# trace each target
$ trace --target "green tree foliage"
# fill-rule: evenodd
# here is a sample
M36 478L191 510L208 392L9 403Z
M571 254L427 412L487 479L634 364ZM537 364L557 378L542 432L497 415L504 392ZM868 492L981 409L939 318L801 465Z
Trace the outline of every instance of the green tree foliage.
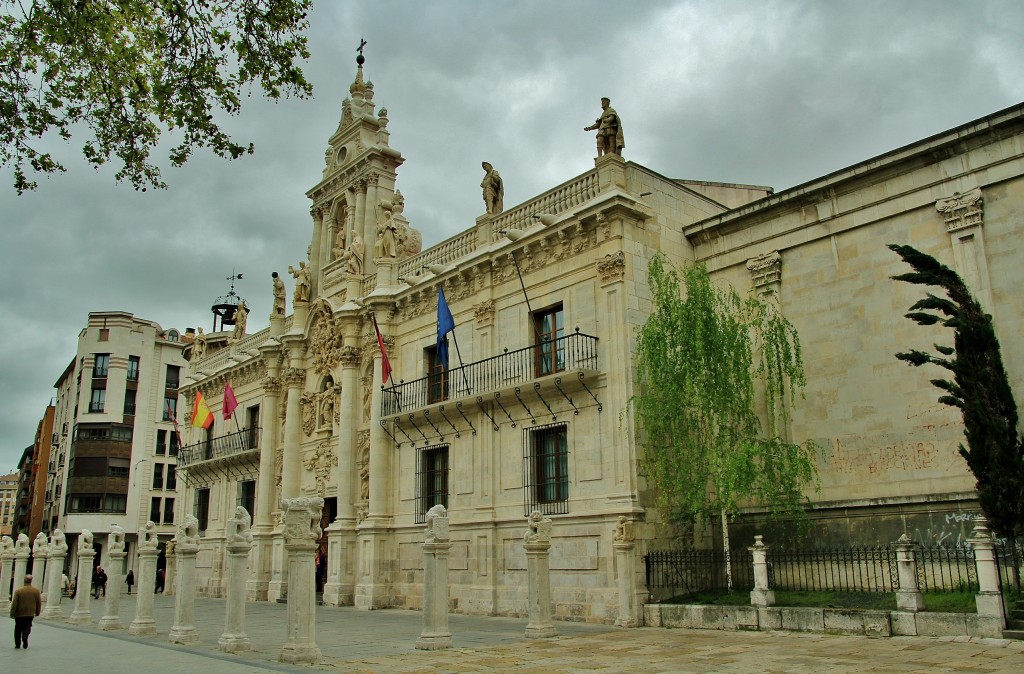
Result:
M645 442L645 468L670 516L681 521L734 513L743 505L765 506L773 516L800 512L803 489L815 481L814 444L793 444L780 437L789 422L789 406L805 384L798 334L769 298L741 297L733 289L714 286L704 265L688 266L679 272L660 255L650 261L648 275L653 297L653 312L639 332L637 345L639 392L632 400ZM764 426L758 412L758 384L763 391Z
M936 355L917 350L897 353L896 357L914 366L934 363L952 373L952 379L934 379L930 382L944 392L938 401L961 409L967 445L961 444L959 450L977 480L976 488L982 510L995 532L1017 539L1024 533L1024 445L1018 431L1018 412L1001 357L1000 346L991 320L956 273L933 258L909 246L889 245L915 271L891 277L895 280L921 285L941 287L945 292L946 298L930 294L913 305L906 317L922 325L938 324L954 329L954 347L934 344Z
M178 142L168 152L171 165L182 166L196 148L208 147L218 156L234 159L253 151L253 146L234 142L215 121L216 112L239 113L242 99L255 84L272 100L285 95L309 96L313 91L296 62L309 56L304 32L310 0L0 0L0 164L13 166L15 188L21 193L38 185L27 174L61 172L66 168L41 146L43 137L88 135L82 150L87 161L97 167L115 158L123 163L115 178L130 181L136 189L166 186L149 156L164 131L172 132Z

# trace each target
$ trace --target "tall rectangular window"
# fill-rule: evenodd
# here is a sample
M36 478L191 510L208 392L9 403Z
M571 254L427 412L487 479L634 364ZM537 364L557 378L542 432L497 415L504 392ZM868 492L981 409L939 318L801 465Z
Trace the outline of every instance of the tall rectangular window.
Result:
M164 484L163 469L165 464L159 463L154 463L152 487L154 489L163 489Z
M165 489L170 490L176 490L176 466L173 464L166 464L166 474Z
M125 392L124 409L123 411L124 415L135 415L136 411L136 389L127 389Z
M449 453L449 445L439 445L421 449L418 453L417 478L417 493L416 522L425 522L426 512L432 507L439 504L448 507Z
M108 376L109 362L109 354L94 354L93 377L96 378L102 378Z
M167 435L169 433L164 429L158 429L156 432L156 439L155 454L162 457L166 452Z
M173 421L176 417L177 396L168 396L164 398L163 415L163 421Z
M165 388L170 389L176 389L179 387L181 366L171 365L167 365L165 384Z
M138 381L139 375L140 357L136 356L129 356L129 359L127 373L127 381Z
M92 388L89 407L89 413L99 413L104 412L105 406L105 388Z
M254 516L255 501L256 495L256 480L242 480L237 483L237 493L236 504L241 506L246 509L250 516Z
M175 498L164 498L163 521L164 524L174 524L174 514Z
M425 358L427 365L428 387L428 404L430 404L447 400L449 395L449 372L444 369L442 361L437 351L436 346L432 346L425 349Z
M210 494L210 490L207 486L206 488L200 488L195 490L193 514L198 519L200 534L204 533L208 526Z
M527 515L536 509L546 514L562 514L568 512L568 441L567 424L552 424L525 431L525 502Z
M179 438L177 432L171 432L169 436L169 456L177 456L180 446Z
M160 511L161 499L158 497L151 497L151 505L149 517L150 520L155 523L160 523Z
M534 336L536 348L535 365L537 376L551 374L565 369L565 353L564 334L564 316L562 305L560 304L534 314Z

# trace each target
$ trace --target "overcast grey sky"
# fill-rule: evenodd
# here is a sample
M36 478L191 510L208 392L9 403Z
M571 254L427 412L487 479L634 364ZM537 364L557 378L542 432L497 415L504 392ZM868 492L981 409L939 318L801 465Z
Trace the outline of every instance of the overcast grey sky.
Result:
M200 325L212 330L211 304L226 291L233 268L245 275L235 288L251 307L250 333L267 326L271 296L270 274L304 258L312 227L306 191L320 180L325 148L355 72L355 49L361 35L367 40L365 74L375 85L375 103L389 108L391 144L405 156L397 184L407 199L405 214L429 246L471 226L483 210L480 161L490 161L504 177L509 208L594 166L594 134L581 131L599 114L599 97L608 95L623 120L627 158L674 178L759 184L781 190L1024 101L1024 4L1016 0L965 2L929 1L588 2L352 1L316 0L309 33L312 56L305 69L316 97L271 104L254 97L227 125L237 139L256 142L256 155L232 162L199 155L183 168L163 170L170 189L140 193L112 181L114 169L95 172L77 157L83 140L76 137L64 152L69 173L39 180L38 192L18 197L8 172L0 173L0 252L8 285L0 296L0 473L15 466L54 392L53 384L74 355L78 336L90 311L122 310L179 330Z

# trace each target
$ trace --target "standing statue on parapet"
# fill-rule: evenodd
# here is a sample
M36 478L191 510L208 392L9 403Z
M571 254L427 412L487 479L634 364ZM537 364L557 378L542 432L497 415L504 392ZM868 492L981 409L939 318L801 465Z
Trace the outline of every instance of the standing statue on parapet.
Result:
M192 361L196 361L204 357L208 346L206 337L203 329L201 326L197 328L197 332L194 338L192 353Z
M497 215L503 211L503 198L504 192L502 179L499 174L489 162L482 162L482 167L485 172L485 176L481 184L487 215Z
M272 272L273 286L273 315L285 316L286 312L286 291L285 284L276 271Z
M602 114L593 125L583 127L585 131L597 130L597 149L599 157L608 154L615 154L621 157L624 146L624 139L621 121L615 110L610 107L610 99L602 96L601 100Z
M382 201L377 207L377 239L375 247L375 254L377 259L389 258L393 259L397 257L397 226L393 220L392 205Z
M244 338L246 332L248 308L244 299L240 299L236 308L234 316L235 324L232 339L236 340L240 340Z
M298 269L289 266L288 271L295 279L295 288L293 296L293 303L309 302L310 298L310 273L309 268L304 261L300 261Z
M345 261L345 269L348 274L361 275L363 271L363 261L364 247L362 237L357 233L353 233L353 237L351 243L342 255L340 259Z

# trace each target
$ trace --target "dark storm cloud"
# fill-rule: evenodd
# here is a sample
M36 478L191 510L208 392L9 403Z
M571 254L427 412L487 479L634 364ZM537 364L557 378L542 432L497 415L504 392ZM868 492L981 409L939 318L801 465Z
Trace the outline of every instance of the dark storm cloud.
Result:
M312 229L306 192L320 180L327 140L334 131L355 70L355 48L361 35L367 39L365 75L375 83L375 103L389 109L391 144L406 157L397 182L407 200L406 214L430 246L468 227L482 211L480 161L490 161L506 179L506 205L512 206L593 167L594 135L581 130L599 115L599 97L608 95L625 122L626 157L671 177L760 184L784 189L1024 100L1020 27L1024 22L1024 5L1017 2L423 2L318 2L311 16L309 78L317 88L315 100L271 103L248 98L242 116L224 122L237 139L256 142L256 154L231 163L198 153L184 169L164 169L170 190L141 193L112 183L112 171L93 172L76 157L81 142L62 149L70 173L41 180L39 192L18 198L5 182L0 194L4 222L0 230L6 285L0 299L4 327L0 357L0 470L13 467L53 393L52 385L74 355L77 337L91 310L125 310L168 327L213 326L209 309L234 268L246 275L235 287L252 307L251 331L265 327L270 309L270 273L303 259Z

